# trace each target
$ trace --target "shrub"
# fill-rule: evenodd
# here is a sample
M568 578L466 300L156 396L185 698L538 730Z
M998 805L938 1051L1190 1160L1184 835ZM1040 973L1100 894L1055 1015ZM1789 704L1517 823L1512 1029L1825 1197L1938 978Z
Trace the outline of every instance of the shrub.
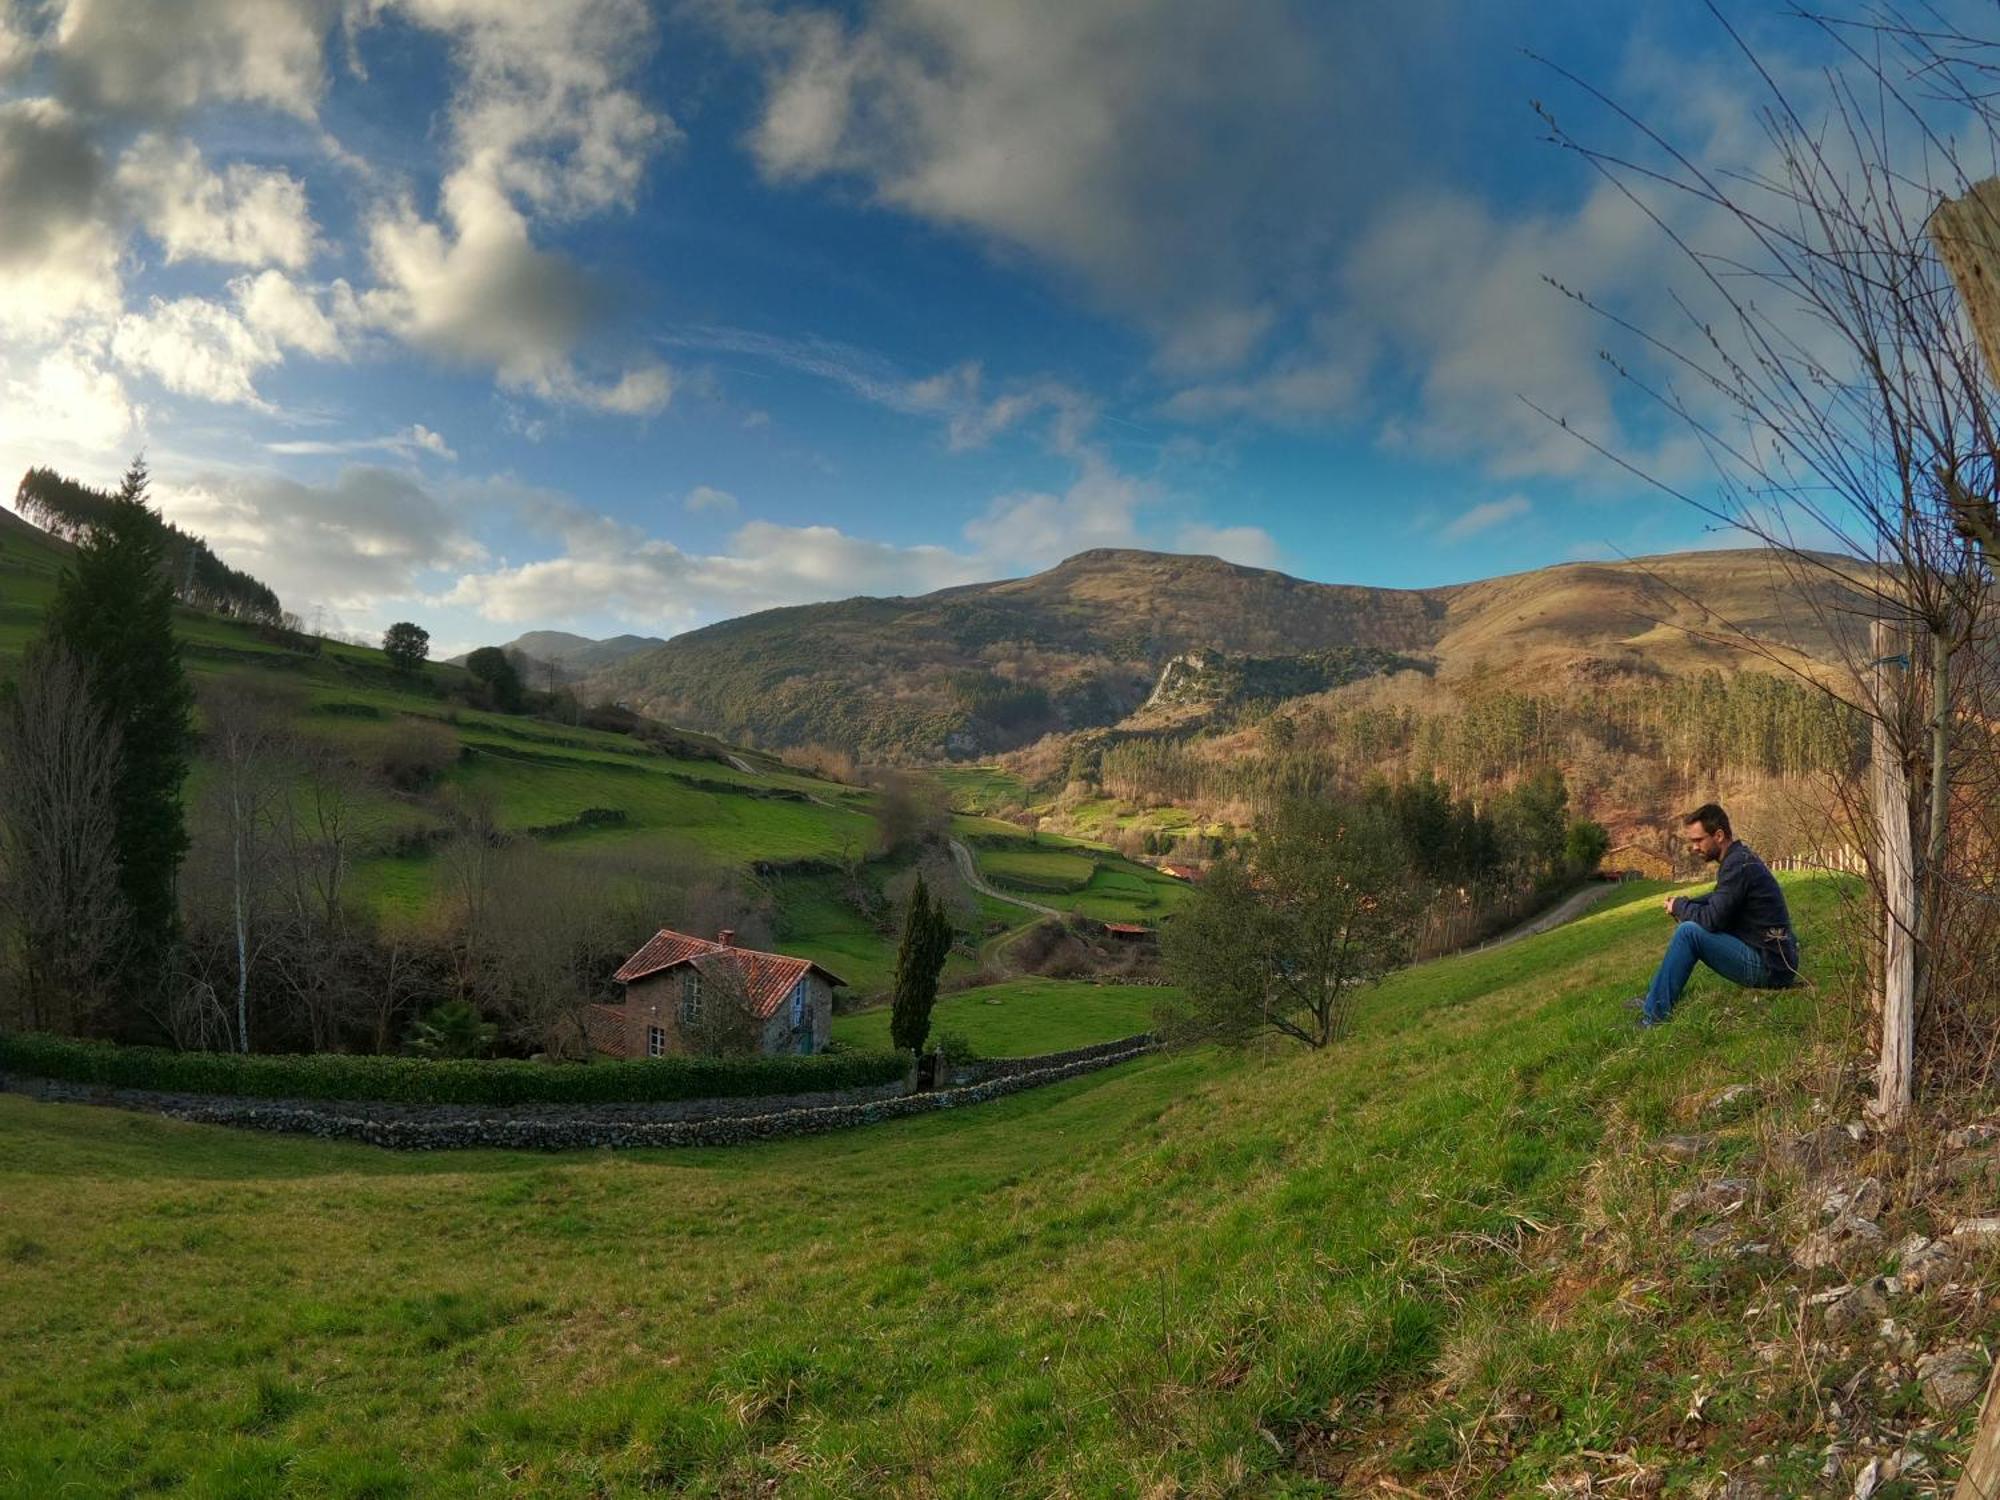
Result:
M875 1052L731 1059L678 1057L636 1061L546 1064L513 1059L436 1061L421 1058L338 1054L251 1054L188 1052L73 1040L35 1033L0 1033L0 1069L40 1078L99 1086L263 1098L370 1100L416 1105L455 1104L489 1106L524 1104L641 1102L802 1093L885 1084L904 1078L908 1060L896 1053Z
M380 742L377 765L385 780L399 791L419 791L434 782L459 756L457 736L441 725L425 720L405 719Z

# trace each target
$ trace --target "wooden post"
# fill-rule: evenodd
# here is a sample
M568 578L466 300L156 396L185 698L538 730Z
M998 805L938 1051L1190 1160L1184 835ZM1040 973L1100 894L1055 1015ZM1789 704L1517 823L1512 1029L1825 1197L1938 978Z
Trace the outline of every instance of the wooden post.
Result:
M1871 783L1878 834L1878 866L1883 885L1884 913L1881 984L1881 1048L1874 1113L1884 1129L1901 1125L1912 1099L1915 894L1907 774L1887 720L1900 712L1904 684L1901 633L1885 620L1871 623L1875 705L1871 753Z
M1990 1379L1975 1440L1954 1493L1954 1500L2000 1500L2000 1363L1996 1363L1995 1373Z
M2000 385L2000 179L1986 179L1961 197L1941 204L1932 219L1931 236L1950 274L1978 338L1990 377ZM2000 1500L2000 1362L1989 1383L1977 1433L1954 1494L1954 1500ZM1948 474L1946 489L1961 532L1976 541L1990 566L2000 569L2000 517L1990 496L1970 495ZM1889 654L1877 648L1875 656Z

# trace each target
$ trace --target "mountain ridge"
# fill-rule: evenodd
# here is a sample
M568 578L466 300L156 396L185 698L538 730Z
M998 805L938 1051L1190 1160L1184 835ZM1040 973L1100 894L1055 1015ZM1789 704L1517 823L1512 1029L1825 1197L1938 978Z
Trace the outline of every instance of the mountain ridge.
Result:
M1447 681L1474 675L1537 682L1635 673L1734 672L1752 664L1818 672L1843 655L1837 620L1865 609L1865 592L1830 575L1805 588L1771 548L1672 553L1615 562L1578 561L1466 583L1407 589L1321 582L1205 556L1103 548L1077 554L1040 573L909 596L869 597L783 607L705 626L591 675L588 687L661 717L775 747L820 744L875 758L918 759L989 753L1053 732L1114 724L1147 702L1167 661L1190 650L1269 660L1329 651L1369 651L1423 659Z

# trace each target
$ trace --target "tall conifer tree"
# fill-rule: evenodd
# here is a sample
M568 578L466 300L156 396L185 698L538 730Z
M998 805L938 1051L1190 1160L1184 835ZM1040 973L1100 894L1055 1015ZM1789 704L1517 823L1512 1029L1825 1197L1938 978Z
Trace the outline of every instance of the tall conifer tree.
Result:
M164 526L147 502L148 474L143 459L133 460L102 524L93 528L60 579L47 621L48 636L68 649L83 666L98 710L116 734L119 750L113 799L118 878L127 917L127 936L116 966L129 994L159 983L178 932L177 876L188 842L181 796L190 758L192 697L172 630L173 584L167 570Z
M941 903L934 903L920 874L912 890L896 962L891 1020L892 1046L911 1051L920 1050L927 1036L941 972L949 953L952 940L952 926Z

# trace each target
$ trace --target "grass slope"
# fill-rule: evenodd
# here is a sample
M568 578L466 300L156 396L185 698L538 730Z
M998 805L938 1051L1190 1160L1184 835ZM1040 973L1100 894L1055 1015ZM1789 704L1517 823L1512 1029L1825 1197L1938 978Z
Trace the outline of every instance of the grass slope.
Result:
M805 1141L671 1154L409 1157L0 1097L0 1477L19 1494L375 1495L937 1495L1334 1494L1355 1446L1425 1494L1453 1448L1429 1426L1382 1434L1373 1405L1449 1377L1462 1430L1490 1396L1535 1416L1488 1492L1529 1493L1573 1455L1621 1444L1687 1478L1713 1471L1716 1452L1683 1453L1677 1420L1699 1388L1717 1423L1756 1406L1751 1379L1721 1384L1688 1339L1716 1337L1707 1270L1670 1261L1634 1302L1619 1284L1564 1289L1536 1246L1582 1235L1592 1163L1668 1126L1689 1091L1784 1073L1811 1035L1814 997L1739 993L1704 975L1669 1029L1636 1033L1616 1002L1639 988L1667 933L1652 892L1517 946L1410 969L1367 997L1356 1036L1326 1055L1162 1056L979 1107ZM1832 979L1830 882L1790 884L1812 969Z
M1033 978L968 989L939 997L933 1012L931 1036L955 1031L984 1057L1028 1056L1091 1045L1149 1031L1153 1004L1171 991L1161 986L1089 983ZM876 1050L889 1046L891 1010L885 1006L833 1018L833 1038L858 1049Z

